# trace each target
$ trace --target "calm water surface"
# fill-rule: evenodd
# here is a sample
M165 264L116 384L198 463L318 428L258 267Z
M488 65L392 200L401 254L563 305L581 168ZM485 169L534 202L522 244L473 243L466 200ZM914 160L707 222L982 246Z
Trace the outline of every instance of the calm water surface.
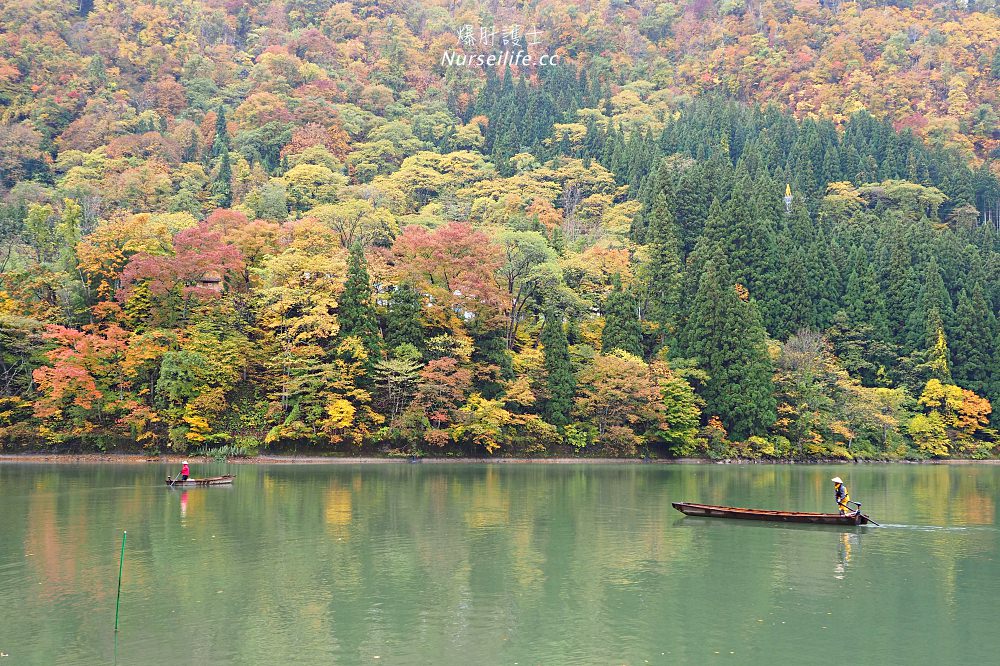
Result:
M38 465L0 463L0 638L1 664L174 664L193 663L481 664L872 663L997 663L1000 646L1000 531L995 510L1000 491L1000 466L878 466L438 465L195 466L196 476L236 471L234 488L168 489L163 484L166 466ZM669 506L675 500L798 510L830 510L833 474L845 477L853 495L884 528L801 527L684 517ZM121 530L128 530L118 641L113 631Z

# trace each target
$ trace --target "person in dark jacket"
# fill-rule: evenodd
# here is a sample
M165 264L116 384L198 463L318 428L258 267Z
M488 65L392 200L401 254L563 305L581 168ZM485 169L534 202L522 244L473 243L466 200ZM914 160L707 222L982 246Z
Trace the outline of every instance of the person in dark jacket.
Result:
M835 499L841 515L845 515L849 513L853 513L848 506L849 498L848 490L842 479L839 477L835 477L831 480L835 483Z

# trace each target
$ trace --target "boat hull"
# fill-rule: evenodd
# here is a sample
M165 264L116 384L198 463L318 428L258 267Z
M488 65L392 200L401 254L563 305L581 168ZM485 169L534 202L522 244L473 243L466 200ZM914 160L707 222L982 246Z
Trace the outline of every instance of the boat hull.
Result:
M234 479L234 475L224 475L219 477L211 477L195 479L196 478L189 478L186 480L173 480L170 476L164 481L168 486L175 487L209 486L220 485L229 485L233 483Z
M858 512L844 515L834 514L803 512L790 512L774 511L679 502L673 502L672 506L679 511L690 516L723 518L780 522L805 523L833 525L864 525L869 523L868 517Z

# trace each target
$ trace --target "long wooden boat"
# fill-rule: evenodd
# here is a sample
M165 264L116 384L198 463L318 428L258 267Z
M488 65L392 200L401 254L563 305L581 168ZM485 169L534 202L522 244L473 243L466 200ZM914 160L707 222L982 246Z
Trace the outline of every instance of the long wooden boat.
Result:
M850 513L845 515L837 514L802 512L790 512L743 508L680 502L673 502L672 506L679 511L690 516L727 518L751 520L839 525L864 525L869 523L869 518L859 512Z
M186 480L174 480L168 476L165 481L168 486L177 487L205 486L222 485L228 485L233 483L235 475L224 475L219 477L193 478L189 478Z

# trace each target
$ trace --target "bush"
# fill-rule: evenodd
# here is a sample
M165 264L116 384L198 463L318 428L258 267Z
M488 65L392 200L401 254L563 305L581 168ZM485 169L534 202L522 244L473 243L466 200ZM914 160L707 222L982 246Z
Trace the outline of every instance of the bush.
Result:
M168 437L169 437L170 448L177 452L186 452L188 449L188 440L187 435L190 429L185 425L181 425L170 428Z
M574 424L569 424L564 427L563 432L565 442L573 447L578 455L591 441L593 436L593 432L585 426Z
M251 436L241 436L236 438L236 443L229 444L214 448L204 447L200 448L196 453L202 456L211 457L218 461L223 461L230 458L256 457L259 453L260 442L255 438Z
M514 449L519 453L525 455L544 454L555 447L559 442L559 433L555 426L545 422L536 416L524 417L522 422L518 427L513 437Z
M598 442L601 444L603 452L610 457L618 457L635 456L641 443L641 438L634 433L631 428L620 426L612 426L598 438Z
M241 452L236 457L255 457L259 455L260 450L262 443L259 438L251 435L236 435L234 439L232 447Z
M764 437L758 436L750 436L740 449L741 455L751 459L758 459L764 457L771 457L775 456L775 448L772 441Z
M775 435L770 437L770 440L774 449L774 453L772 455L777 458L785 458L791 455L792 451L792 446L790 441L785 437L781 435Z
M830 447L830 455L834 457L849 460L855 458L852 454L841 442Z

